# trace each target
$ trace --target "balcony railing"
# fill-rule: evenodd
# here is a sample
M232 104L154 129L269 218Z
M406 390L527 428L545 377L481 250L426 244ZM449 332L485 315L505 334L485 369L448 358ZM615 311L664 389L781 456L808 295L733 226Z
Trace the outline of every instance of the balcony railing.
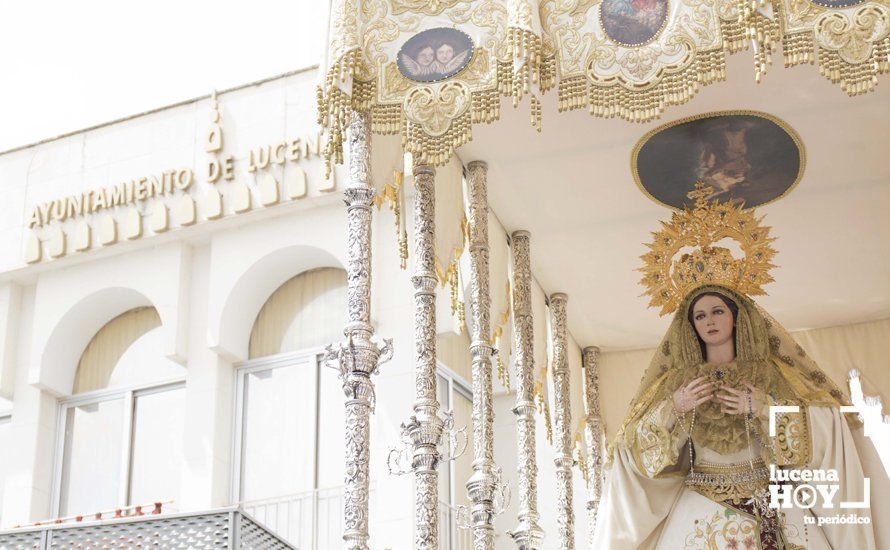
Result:
M288 550L297 548L269 530L243 510L233 507L204 512L143 516L87 522L57 524L0 531L0 550L41 550L57 548L81 548L124 549L153 547L158 548L220 549L263 550Z
M340 547L343 528L342 521L342 486L305 492L273 499L244 502L242 508L257 520L291 544L301 549L312 550L323 550ZM470 531L457 528L455 509L448 504L440 501L440 550L470 550L472 547ZM377 517L373 508L375 489L371 488L372 518ZM374 550L378 548L373 542L375 530L372 524L370 545Z
M244 510L282 538L302 550L322 550L339 547L342 542L342 486L337 488L314 490L272 499L244 502L242 506Z

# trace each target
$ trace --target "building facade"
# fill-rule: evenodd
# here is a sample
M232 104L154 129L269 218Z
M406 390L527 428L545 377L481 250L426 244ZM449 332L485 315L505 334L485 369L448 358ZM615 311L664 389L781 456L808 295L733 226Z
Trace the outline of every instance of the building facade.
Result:
M5 528L159 502L166 511L195 511L237 504L299 547L332 548L339 544L342 528L344 397L336 372L324 366L324 346L341 340L346 319L346 245L341 168L326 179L314 111L314 70L306 70L16 150L2 155L5 204L2 256L3 355L0 433L3 449L0 524ZM400 268L399 250L392 233L393 212L384 207L374 221L372 321L378 332L396 341L394 357L376 375L376 410L372 417L371 481L372 543L375 548L407 548L412 539L411 479L389 475L385 456L400 442L399 424L411 409L413 380L410 272ZM472 399L467 336L451 317L447 288L439 293L441 323L438 400L461 427L471 425ZM456 506L468 503L464 484L471 470L471 452L446 465L440 480L443 545L456 548L467 532L457 529ZM505 392L495 399L499 426L512 418L513 397Z

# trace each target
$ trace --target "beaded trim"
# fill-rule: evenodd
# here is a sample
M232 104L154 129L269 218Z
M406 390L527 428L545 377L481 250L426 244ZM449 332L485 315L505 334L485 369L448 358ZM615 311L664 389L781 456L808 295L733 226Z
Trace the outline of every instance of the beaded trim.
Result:
M750 498L754 495L755 490L766 485L769 478L769 471L762 460L756 460L753 465L749 462L729 464L722 464L698 463L695 470L687 476L686 485L691 489L713 500L719 502L731 499Z

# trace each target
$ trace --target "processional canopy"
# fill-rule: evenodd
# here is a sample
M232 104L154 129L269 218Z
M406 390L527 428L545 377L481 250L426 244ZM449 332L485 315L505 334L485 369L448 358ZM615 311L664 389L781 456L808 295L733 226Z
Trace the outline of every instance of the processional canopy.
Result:
M541 129L541 96L551 90L557 95L559 110L587 109L592 115L642 122L657 118L667 107L688 102L701 86L726 79L726 55L753 50L755 79L762 78L775 47L781 42L785 65L817 64L821 73L852 96L873 90L879 74L890 71L890 0L522 0L332 0L326 58L319 90L319 122L328 129L327 159L341 163L347 116L352 109L370 114L373 134L400 134L404 150L412 153L418 163L444 166L456 148L471 139L473 125L498 120L501 97L512 97L515 106L528 94L532 126Z

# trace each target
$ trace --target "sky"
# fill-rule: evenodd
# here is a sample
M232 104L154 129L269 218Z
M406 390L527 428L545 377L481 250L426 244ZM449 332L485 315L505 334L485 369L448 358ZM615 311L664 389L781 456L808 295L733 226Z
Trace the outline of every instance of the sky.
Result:
M223 89L317 64L322 58L328 0L154 0L147 2L120 0L0 0L0 152L16 147L209 93L214 89Z

